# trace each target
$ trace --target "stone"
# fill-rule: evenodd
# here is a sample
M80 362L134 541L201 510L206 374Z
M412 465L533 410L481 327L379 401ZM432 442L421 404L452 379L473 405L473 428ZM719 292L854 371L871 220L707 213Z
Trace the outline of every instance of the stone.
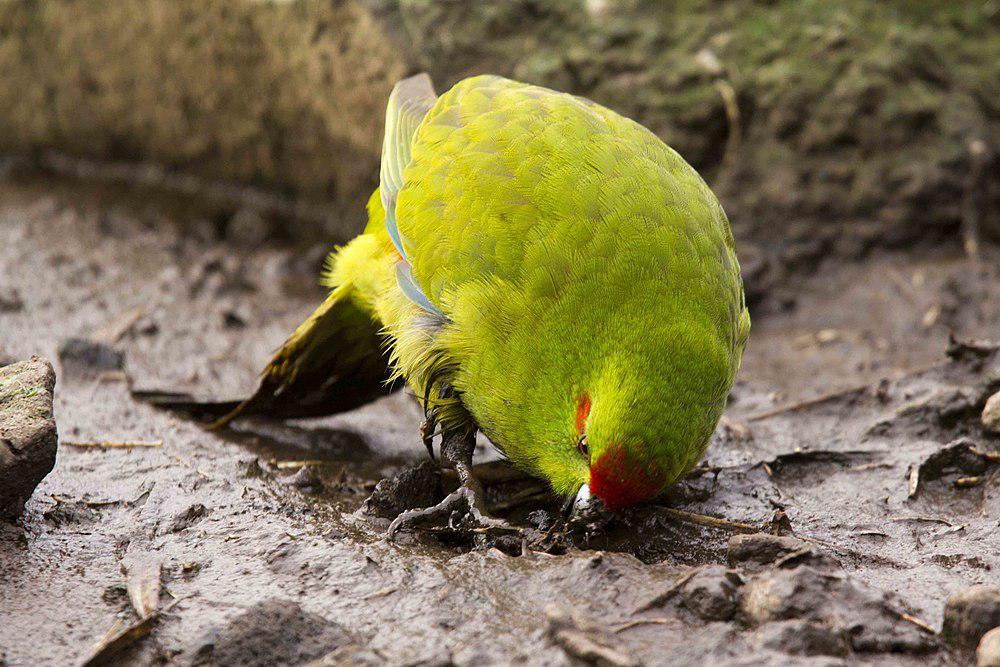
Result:
M977 585L954 594L947 601L945 607L942 634L948 641L961 647L971 649L977 646L983 636L992 629L1000 625L1000 586Z
M1000 391L998 391L987 400L981 416L981 421L984 428L988 431L995 433L1000 433Z
M751 625L761 626L772 622L799 619L824 626L833 632L849 638L851 649L856 652L892 652L914 654L924 654L937 648L934 638L903 619L888 596L844 574L822 570L806 565L790 569L771 569L756 575L745 584L741 591L740 602L743 619Z
M41 480L51 471L55 463L57 444L57 431L53 413L53 394L55 383L55 374L51 364L42 358L33 355L30 359L0 368L0 518L14 518L22 513L25 503Z
M1000 625L986 633L980 640L976 655L976 663L977 667L1000 667Z
M751 572L755 572L785 557L809 548L809 544L794 537L774 535L767 533L756 533L752 534L737 534L730 538L727 549L727 561L731 567L741 567Z
M738 574L721 566L713 565L701 569L686 583L681 592L681 602L684 607L704 620L717 621L726 621L732 619L738 608L738 591L743 582Z

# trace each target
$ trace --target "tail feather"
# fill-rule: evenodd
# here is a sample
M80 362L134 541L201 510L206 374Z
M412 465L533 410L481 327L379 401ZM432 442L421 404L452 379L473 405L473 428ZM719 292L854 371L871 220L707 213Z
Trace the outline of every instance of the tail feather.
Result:
M220 428L239 416L265 416L282 419L326 416L356 408L394 390L397 383L390 381L389 362L378 327L367 310L357 302L351 284L345 284L332 291L324 303L286 340L262 373L260 385L254 393L209 427Z

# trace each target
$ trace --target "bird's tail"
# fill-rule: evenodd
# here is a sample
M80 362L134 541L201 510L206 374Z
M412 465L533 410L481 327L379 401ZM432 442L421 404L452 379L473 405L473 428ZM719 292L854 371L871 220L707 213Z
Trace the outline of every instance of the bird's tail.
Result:
M256 392L212 424L210 428L220 428L239 416L266 416L280 419L318 417L350 410L376 399L395 388L388 382L391 374L379 327L358 295L352 283L345 283L335 288L320 307L292 333L262 372L260 384Z

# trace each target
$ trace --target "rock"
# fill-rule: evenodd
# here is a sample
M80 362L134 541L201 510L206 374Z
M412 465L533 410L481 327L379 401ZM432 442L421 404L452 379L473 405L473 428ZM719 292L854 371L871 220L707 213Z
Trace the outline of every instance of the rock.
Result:
M753 534L738 534L731 537L728 544L727 553L727 560L730 566L743 568L751 572L759 571L765 567L783 558L810 548L809 544L795 537L773 535L766 533L755 533Z
M824 626L834 633L849 637L852 650L858 652L892 652L920 654L935 650L935 639L911 623L905 621L886 596L843 574L823 571L809 566L801 566L793 569L772 569L754 576L741 590L740 604L743 617L752 625L763 625L772 622L799 619Z
M950 642L968 649L974 648L988 631L1000 625L1000 586L977 585L951 596L945 605L942 635Z
M341 626L318 615L305 612L298 603L287 600L269 599L260 603L233 619L225 626L210 632L197 652L192 664L205 665L260 667L279 664L302 664L324 657L340 647L356 645L354 638Z
M1000 627L995 627L984 635L980 641L976 654L976 663L977 667L1000 667Z
M62 343L58 352L63 379L94 379L102 373L118 371L124 369L124 356L121 351L115 349L103 342L81 338L70 338Z
M819 655L842 657L850 652L850 644L844 634L826 625L796 619L769 623L762 627L758 633L758 640L762 648L771 649L790 655L812 656Z
M363 509L365 513L385 518L394 518L405 510L433 505L441 495L440 468L431 461L425 460L417 465L405 469L393 477L380 481L364 504Z
M1000 390L991 396L987 401L981 415L981 421L984 428L988 431L995 433L1000 433Z
M701 569L686 583L681 592L681 601L683 606L703 619L713 621L724 621L732 619L738 608L738 589L744 582L736 572L714 564Z
M0 368L0 518L13 518L19 515L37 485L53 469L57 448L57 432L53 412L53 393L55 382L55 374L48 360L34 356L30 359Z

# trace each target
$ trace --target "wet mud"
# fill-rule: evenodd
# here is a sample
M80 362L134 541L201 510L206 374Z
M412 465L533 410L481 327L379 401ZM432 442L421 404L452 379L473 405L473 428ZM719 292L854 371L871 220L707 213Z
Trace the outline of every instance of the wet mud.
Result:
M423 504L455 482L429 468L417 430L421 411L404 391L338 417L286 423L245 420L219 432L205 431L196 410L164 410L163 401L232 400L251 390L262 362L323 295L313 284L323 251L270 242L234 249L197 210L168 217L161 208L54 184L0 183L0 298L0 360L44 355L56 365L55 413L60 441L55 468L29 498L23 517L0 524L0 664L179 664L850 664L968 664L982 628L960 615L973 602L952 602L954 620L946 624L946 601L975 585L997 587L1000 564L1000 436L983 428L980 414L1000 384L1000 336L1000 256L988 246L977 265L945 249L895 252L864 262L826 265L760 299L743 372L703 464L656 503L615 517L604 526L570 535L548 549L487 541L456 531L403 532L394 543L385 538L386 519L403 506ZM478 453L495 513L542 535L550 528L559 501L500 462L484 441Z

